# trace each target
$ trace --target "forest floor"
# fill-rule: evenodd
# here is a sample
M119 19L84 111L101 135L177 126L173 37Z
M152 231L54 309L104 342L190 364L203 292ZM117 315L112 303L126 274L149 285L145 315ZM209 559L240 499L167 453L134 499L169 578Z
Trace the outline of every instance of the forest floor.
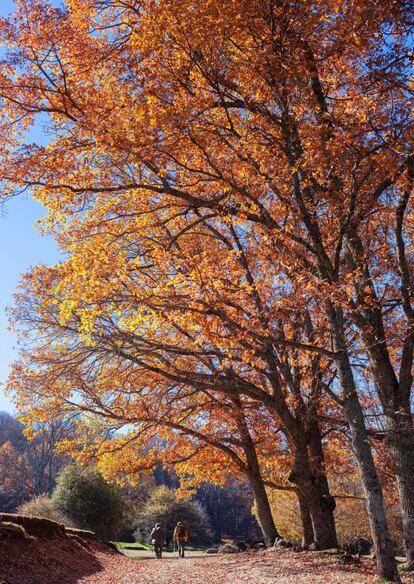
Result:
M0 584L207 584L376 584L375 565L372 559L353 560L348 564L341 564L339 556L325 554L321 552L306 552L296 553L285 550L268 550L225 555L209 555L196 552L183 559L179 559L176 554L169 554L159 561L147 553L131 558L111 550L108 546L78 537L66 537L51 539L33 538L29 541L0 542ZM411 577L403 576L404 584L412 581Z
M282 550L268 550L228 555L200 556L190 556L182 560L168 556L160 560L152 559L135 560L107 554L99 558L103 568L101 572L89 575L78 582L84 584L167 584L239 584L373 584L379 581L375 574L375 564L371 559L356 560L346 566L338 562L338 557L326 556L313 552L294 553Z

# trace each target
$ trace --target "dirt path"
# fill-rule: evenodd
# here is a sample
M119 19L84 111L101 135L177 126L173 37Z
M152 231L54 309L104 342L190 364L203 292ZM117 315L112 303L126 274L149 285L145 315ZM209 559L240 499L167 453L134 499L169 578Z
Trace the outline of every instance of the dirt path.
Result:
M135 559L154 559L154 551L146 550L124 549L123 548L122 553L127 557ZM186 558L197 558L210 557L205 552L201 551L193 551L185 550ZM179 559L178 555L178 551L174 552L167 552L163 551L163 559L175 560Z
M228 556L222 555L218 556L188 557L183 560L169 557L161 560L149 559L136 560L116 555L102 554L99 558L103 570L78 580L81 584L373 584L377 582L373 561L365 560L356 566L346 566L336 563L334 559L321 557L317 554L267 551L263 552L237 554Z

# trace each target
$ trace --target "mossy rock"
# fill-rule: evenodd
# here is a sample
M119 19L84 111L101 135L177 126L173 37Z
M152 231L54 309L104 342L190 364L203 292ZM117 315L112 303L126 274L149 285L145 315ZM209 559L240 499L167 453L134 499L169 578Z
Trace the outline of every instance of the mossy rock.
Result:
M90 530L81 529L70 527L65 527L65 531L67 534L74 535L84 538L89 539L96 539L96 533Z
M209 548L206 550L206 554L218 554L219 551L218 548Z
M10 522L6 521L8 522L0 522L0 532L7 534L13 533L14 534L21 535L22 537L27 535L25 530L23 526L15 523Z
M23 526L12 522L6 521L4 522L0 522L0 539L6 542L23 543L25 544L34 542L36 538L28 534Z
M229 543L225 544L224 544L219 547L218 553L223 554L227 554L240 553L240 551L236 545Z

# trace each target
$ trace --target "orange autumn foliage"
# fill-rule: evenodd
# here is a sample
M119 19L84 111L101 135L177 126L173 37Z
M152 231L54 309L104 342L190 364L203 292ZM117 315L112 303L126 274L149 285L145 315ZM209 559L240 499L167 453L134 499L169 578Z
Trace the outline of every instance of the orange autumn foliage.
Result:
M302 445L312 471L347 467L349 450L338 448L329 432L344 425L343 414L352 397L373 434L411 419L409 400L413 354L412 243L414 216L409 200L414 180L412 152L412 88L408 73L410 20L406 2L318 0L302 3L250 1L68 0L59 10L45 0L18 0L16 16L1 23L1 34L9 50L0 78L1 128L7 134L0 171L7 193L27 189L49 210L41 228L55 235L65 257L52 268L37 267L25 277L14 314L17 328L34 331L34 340L15 365L9 382L25 419L50 419L58 413L82 412L84 432L70 448L98 453L107 472L117 472L118 460L110 451L117 442L125 465L133 471L156 463L181 465L183 474L220 480L219 474L240 472L238 456L245 465L232 399L241 399L265 479L286 487ZM306 442L315 426L324 432L325 462L317 459ZM47 146L28 143L27 132L33 124L42 124L49 137ZM159 438L166 445L162 453L143 446ZM127 435L107 442L101 435L124 429ZM375 395L360 382L365 376L375 383ZM364 456L371 459L367 439L361 437ZM395 384L384 383L382 364Z

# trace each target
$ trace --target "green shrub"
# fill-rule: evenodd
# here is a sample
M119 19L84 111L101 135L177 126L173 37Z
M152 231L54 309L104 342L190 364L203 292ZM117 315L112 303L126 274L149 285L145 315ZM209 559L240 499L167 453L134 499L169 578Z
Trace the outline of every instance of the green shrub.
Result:
M94 531L101 539L115 539L126 520L127 514L127 505L121 490L115 485L108 483L94 467L83 468L73 464L64 469L57 479L57 485L52 497L54 503L62 513L70 518L79 528Z

